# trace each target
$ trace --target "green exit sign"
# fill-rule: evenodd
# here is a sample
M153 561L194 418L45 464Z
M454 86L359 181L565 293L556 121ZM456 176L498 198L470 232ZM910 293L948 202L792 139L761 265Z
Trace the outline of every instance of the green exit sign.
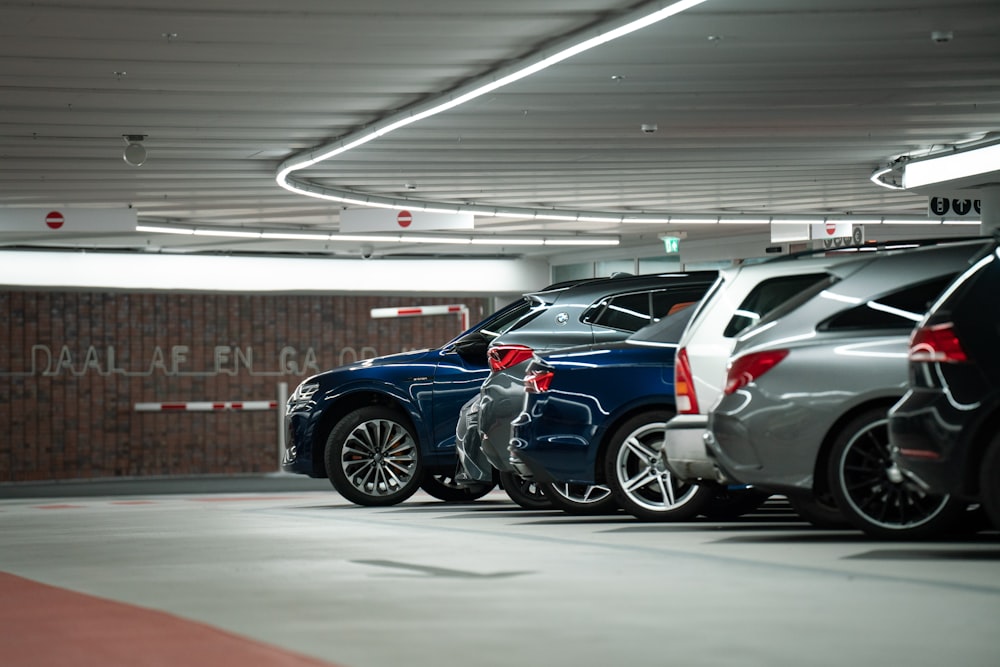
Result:
M665 237L661 237L664 243L665 252L668 254L679 254L680 238L678 237L663 236Z

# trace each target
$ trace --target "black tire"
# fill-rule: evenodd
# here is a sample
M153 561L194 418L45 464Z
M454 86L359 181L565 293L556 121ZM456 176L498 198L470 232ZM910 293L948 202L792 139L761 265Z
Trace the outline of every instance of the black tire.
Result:
M481 482L460 484L455 482L454 476L425 473L419 487L433 497L446 502L469 502L474 501L490 493L497 486L492 482Z
M366 506L386 506L400 503L417 491L422 480L422 462L417 439L413 435L407 422L396 410L383 406L369 406L351 412L338 422L328 437L324 453L326 468L330 481L340 494L352 502Z
M733 520L755 511L763 505L771 495L753 488L745 489L731 489L722 487L717 489L715 493L703 511L703 515L710 520L723 521Z
M979 486L981 503L994 528L1000 529L1000 434L993 437L984 454L980 467Z
M788 495L788 501L794 511L803 519L819 529L839 529L852 528L853 526L844 516L837 507L831 495L827 494L818 496L810 494Z
M666 466L661 448L664 438L665 420L671 416L661 411L650 411L633 417L620 426L611 436L605 459L605 477L619 505L638 519L646 521L677 521L690 520L705 510L717 489L714 485L691 484L674 477Z
M618 512L619 506L612 492L607 486L599 485L564 483L542 483L543 490L553 507L574 515L591 515L610 514Z
M881 539L931 539L962 524L967 504L951 497L930 495L920 489L916 484L905 479L890 457L887 409L871 409L854 418L836 435L830 455L829 476L830 489L838 508L849 522L869 535Z
M532 510L552 509L553 505L539 483L508 471L502 471L500 475L500 484L510 499L522 508Z

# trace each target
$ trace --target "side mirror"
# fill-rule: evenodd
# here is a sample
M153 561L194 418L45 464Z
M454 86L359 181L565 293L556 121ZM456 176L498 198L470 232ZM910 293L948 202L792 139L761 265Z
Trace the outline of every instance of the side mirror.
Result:
M468 334L454 343L454 351L461 357L468 362L480 365L485 365L487 361L488 339L479 331Z

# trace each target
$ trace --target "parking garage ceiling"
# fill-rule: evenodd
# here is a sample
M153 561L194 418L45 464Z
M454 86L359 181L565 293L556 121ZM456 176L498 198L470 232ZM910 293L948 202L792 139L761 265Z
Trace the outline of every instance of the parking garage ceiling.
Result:
M989 136L1000 129L1000 3L996 0L710 0L436 116L421 120L307 169L309 182L384 198L482 206L759 219L775 216L925 215L927 196L877 187L868 176L901 154L915 156ZM280 3L257 0L35 0L0 4L0 207L132 207L141 223L217 229L282 230L339 234L343 204L293 194L274 179L281 163L418 107L637 10L670 4L608 0L286 0ZM40 234L0 230L0 245L145 250L359 254L359 243L223 238L140 233ZM767 225L646 224L476 215L473 236L537 238L615 237L625 246L655 245L659 234L680 232L692 238L766 231ZM553 248L375 243L378 255L550 254ZM122 160L126 135L142 136L147 158L138 168Z

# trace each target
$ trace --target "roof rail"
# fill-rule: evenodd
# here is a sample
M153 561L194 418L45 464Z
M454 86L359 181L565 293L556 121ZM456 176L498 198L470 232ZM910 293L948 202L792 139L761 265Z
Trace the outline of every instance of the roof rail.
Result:
M801 251L764 260L765 263L781 262L804 258L837 255L854 256L858 253L879 252L898 250L915 247L920 247L964 242L989 240L989 236L961 236L963 237L926 238L876 241L867 242L859 246L848 246L836 248L819 248ZM995 236L1000 241L1000 229Z

